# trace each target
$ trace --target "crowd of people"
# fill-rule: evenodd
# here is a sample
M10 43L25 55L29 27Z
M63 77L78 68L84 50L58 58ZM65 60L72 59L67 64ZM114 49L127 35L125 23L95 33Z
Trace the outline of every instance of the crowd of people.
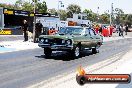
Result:
M35 37L34 40L33 40L34 42L38 42L39 41L39 37L43 33L43 34L48 34L48 35L51 35L57 32L55 29L55 28L52 27L52 28L49 29L48 31L46 31L46 29L43 27L42 23L40 22L40 20L37 21L35 25ZM24 42L28 41L28 29L29 29L29 26L27 20L25 20L23 21L23 25L22 25L23 33L24 33ZM47 32L47 33L46 33Z
M105 37L110 37L114 34L112 33L119 33L119 36L124 36L124 31L126 36L127 35L128 29L128 25L121 25L123 24L117 25L103 25L99 24L101 25L95 24L97 25L93 25L93 27L96 33L98 34L99 33L103 35Z
M114 31L115 32L119 33L119 36L124 36L124 30L126 35L127 35L128 29L128 25L121 25L123 24L117 25L105 25L101 24L103 25L99 24L101 25L97 24L93 24L95 25L92 25L92 27L98 35L98 33L99 33L105 37L111 37ZM44 32L43 27L43 26L41 22L40 21L36 21L38 22L35 24L35 38L34 42L37 42L40 34L42 33L43 30ZM29 28L27 20L24 20L23 23L22 27L24 35L24 42L27 41L28 41L28 26ZM56 32L54 28L50 28L47 34L51 35L52 34Z
M41 21L37 21L37 23L35 25L35 36L34 40L35 38L34 42L37 42L40 34L42 33L42 31L43 25L39 22ZM29 29L28 31L29 27L27 20L24 20L23 23L22 27L24 36L24 42L28 41L28 33Z

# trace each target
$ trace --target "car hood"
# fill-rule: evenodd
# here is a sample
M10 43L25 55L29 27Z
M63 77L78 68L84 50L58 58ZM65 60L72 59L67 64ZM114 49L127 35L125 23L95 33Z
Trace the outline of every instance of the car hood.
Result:
M76 36L70 35L40 35L39 38L48 38L53 39L53 38L66 39L71 39Z

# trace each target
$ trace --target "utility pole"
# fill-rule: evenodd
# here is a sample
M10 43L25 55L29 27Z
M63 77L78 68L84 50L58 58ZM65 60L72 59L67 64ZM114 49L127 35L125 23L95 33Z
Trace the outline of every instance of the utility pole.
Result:
M110 18L110 26L112 24L112 20L113 12L113 4L112 2L111 7Z
M97 7L97 23L99 23L99 7Z
M33 42L37 41L35 39L35 29L36 19L35 15L36 9L35 11L36 7L36 2L35 1L37 0L34 0L34 16L33 29Z

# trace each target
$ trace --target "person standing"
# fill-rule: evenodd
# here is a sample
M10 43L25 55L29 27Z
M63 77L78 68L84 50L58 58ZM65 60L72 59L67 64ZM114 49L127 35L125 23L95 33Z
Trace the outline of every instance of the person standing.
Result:
M23 23L23 27L22 25L24 36L24 42L27 41L28 41L28 25L27 20L24 20Z
M102 25L100 25L99 29L99 33L102 34Z
M128 29L128 25L126 25L125 30L127 36Z
M123 25L121 25L121 36L125 37L123 35L124 29Z
M95 30L98 35L99 28L97 24Z
M119 30L119 35L120 37L122 33L120 32L122 32L121 29L122 28L121 25L121 23L118 28Z
M40 19L35 25L35 42L38 42L38 39L40 35L42 32L43 25L42 24L40 21Z
M112 36L113 30L113 26L111 24L109 30L110 28L109 32L110 30L110 38Z

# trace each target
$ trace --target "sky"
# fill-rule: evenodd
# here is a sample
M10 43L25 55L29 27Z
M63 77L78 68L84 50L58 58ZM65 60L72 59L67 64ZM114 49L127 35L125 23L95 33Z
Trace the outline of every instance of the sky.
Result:
M92 11L97 13L97 10L99 14L100 12L100 14L105 12L109 10L110 12L111 7L111 3L113 3L113 7L115 8L119 8L121 9L126 13L132 14L132 4L131 6L132 0L39 0L42 1L46 1L48 8L49 9L53 8L58 9L58 1L62 1L64 5L64 7L62 8L63 7L59 7L59 9L66 9L68 6L68 5L72 4L76 4L80 6L83 12L84 9L91 9ZM0 3L8 3L13 4L17 1L15 0L0 0ZM30 2L33 0L24 0L26 1L30 1ZM99 9L96 8L100 7L99 8Z

